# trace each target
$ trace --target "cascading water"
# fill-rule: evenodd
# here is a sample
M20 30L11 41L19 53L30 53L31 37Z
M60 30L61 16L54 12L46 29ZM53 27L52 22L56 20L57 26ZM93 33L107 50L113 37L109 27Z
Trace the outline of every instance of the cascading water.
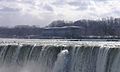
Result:
M26 44L22 44L20 45L0 45L0 72L120 72L120 47L107 47L91 45L82 45L82 44L78 46L68 45L36 45Z
M55 63L53 70L53 72L66 72L66 70L67 68L66 69L67 65L68 59L67 61L68 57L67 59L68 51L69 50L62 50L58 55L58 57Z

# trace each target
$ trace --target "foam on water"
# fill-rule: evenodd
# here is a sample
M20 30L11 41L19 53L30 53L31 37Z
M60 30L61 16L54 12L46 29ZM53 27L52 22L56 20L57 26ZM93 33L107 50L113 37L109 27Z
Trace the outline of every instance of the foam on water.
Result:
M0 44L0 72L120 72L120 42L99 42L93 41L95 42L89 41L61 41L57 40L53 41L48 40L44 41L37 40L37 42L33 40L32 42L28 40L29 41L22 42L22 40L16 40L16 43L9 43L11 42L10 40L8 44L7 42Z

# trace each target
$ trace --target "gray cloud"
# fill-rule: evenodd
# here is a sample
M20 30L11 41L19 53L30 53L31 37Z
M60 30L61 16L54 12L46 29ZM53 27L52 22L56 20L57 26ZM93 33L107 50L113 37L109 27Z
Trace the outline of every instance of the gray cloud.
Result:
M77 1L75 2L69 2L68 4L76 6L88 6L89 5L89 1L85 2L87 1Z
M120 14L120 8L113 8L111 12L116 14Z
M87 7L91 4L89 2L83 1L79 1L77 2L70 2L67 4L74 6L78 7L77 8L76 10L85 10L89 8Z
M44 9L48 11L53 11L53 8L51 6L46 4L43 8Z
M4 26L25 25L33 25L44 26L50 23L51 21L60 19L69 20L74 20L82 18L89 18L89 19L93 18L114 16L115 17L120 17L120 6L119 0L101 0L44 0L46 1L42 0L0 0L0 26Z
M116 1L114 0L93 0L96 1L101 2L112 1Z
M6 2L10 1L8 2L13 1L17 1L15 0L0 0L1 1L8 1Z
M62 5L66 4L66 1L64 0L57 0L51 4L58 5Z
M10 26L11 28L11 26L20 25L36 25L42 27L46 25L47 22L48 24L48 20L44 21L46 20L41 20L36 17L33 16L28 14L29 15L25 14L27 15L22 15L19 13L6 13L8 14L4 13L6 14L1 14L0 21L0 26L8 26L6 27Z
M15 12L20 10L18 9L6 7L2 7L0 10L0 12Z

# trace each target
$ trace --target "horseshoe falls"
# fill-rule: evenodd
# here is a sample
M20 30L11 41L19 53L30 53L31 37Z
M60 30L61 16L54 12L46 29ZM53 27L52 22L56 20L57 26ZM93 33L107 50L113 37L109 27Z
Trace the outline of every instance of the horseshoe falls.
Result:
M1 40L0 43L0 72L120 72L120 42L100 41L73 41L55 40L16 40L12 40L6 39L8 40Z

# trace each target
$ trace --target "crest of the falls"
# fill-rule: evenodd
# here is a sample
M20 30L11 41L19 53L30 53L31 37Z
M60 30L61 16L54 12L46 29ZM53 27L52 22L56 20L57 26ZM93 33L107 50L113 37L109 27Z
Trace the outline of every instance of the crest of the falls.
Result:
M0 46L0 72L120 72L120 46L115 46L113 43L112 46L104 46L102 44L98 45L93 45L92 42L90 44L86 44L74 45L72 43L67 45L56 43L59 45L54 44L46 45L39 44L41 45L31 44L6 44L8 45L2 44ZM107 45L107 43L105 44Z

